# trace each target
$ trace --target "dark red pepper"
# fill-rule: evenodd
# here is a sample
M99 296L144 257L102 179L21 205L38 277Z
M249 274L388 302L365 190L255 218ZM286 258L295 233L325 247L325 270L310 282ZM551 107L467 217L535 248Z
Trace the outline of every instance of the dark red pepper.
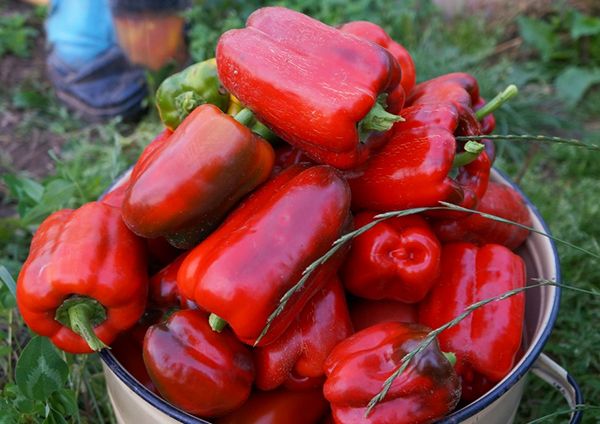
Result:
M123 220L134 233L146 238L166 237L175 247L190 248L219 224L227 213L241 198L267 179L273 166L274 154L269 143L252 133L250 129L213 105L205 104L193 110L177 128L169 138L150 153L142 156L132 171L131 182L123 203L122 212Z
M441 245L424 218L415 215L393 218L382 222L355 238L342 268L342 280L347 290L356 296L371 299L390 299L410 303L416 303L423 299L439 274ZM361 227L373 221L376 213L364 212L355 216L355 226Z
M165 322L149 327L144 340L144 362L151 378L161 395L169 402L181 409L192 414L207 417L221 416L239 408L249 397L254 377L254 369L250 351L227 329L220 333L214 332L209 326L206 313L196 310L183 310L173 313Z
M391 300L374 300L359 298L354 298L349 301L349 309L352 322L355 331L357 332L379 323L394 321L398 322L415 323L418 321L418 312L417 305Z
M335 345L350 335L353 331L343 289L333 270L333 277L327 285L311 298L298 317L297 321L291 324L283 335L274 342L264 347L260 347L254 350L256 373L256 386L262 390L270 390L279 386L293 373L292 379L296 382L302 378L319 377L324 375L323 365L328 355Z
M462 381L464 400L471 401L478 398L493 384L505 377L513 367L521 342L524 317L524 294L520 293L504 300L490 303L476 310L457 325L442 332L439 336L440 346L446 351L455 352L457 360L455 367ZM425 300L419 306L419 322L431 327L436 328L450 321L463 312L472 303L496 296L513 289L523 287L526 281L525 266L523 260L504 246L489 244L480 247L467 243L453 243L444 245L442 255L442 267L440 277ZM481 384L486 380L491 384Z
M501 244L513 250L520 246L527 238L530 233L527 229L513 225L499 222L482 216L478 214L472 214L464 218L452 220L438 221L433 223L434 231L442 242L454 242L463 241L480 245L490 243ZM521 195L509 186L498 183L490 182L486 192L481 200L477 210L481 212L497 216L527 226L532 227L531 215Z
M422 325L393 322L387 322L370 327L355 334L336 346L326 361L326 372L327 378L324 388L324 395L330 403L335 421L339 423L405 424L420 423L431 423L452 411L460 400L460 385L459 380L451 364L441 352L436 340L412 360L403 374L395 380L383 401L374 407L366 418L368 402L381 391L384 381L401 366L401 358L416 347L427 335L430 330Z
M382 47L329 26L298 12L280 7L265 7L254 12L247 20L246 28L229 31L222 35L218 43L216 53L219 77L225 88L256 114L258 119L284 140L301 149L315 161L346 169L354 167L366 160L373 145L369 140L371 133L385 131L400 118L385 111L384 97L400 84L400 67L392 54ZM376 137L372 142L377 144L383 141Z
M228 415L216 420L216 424L316 424L327 411L327 404L320 390L293 392L293 391L280 390L265 392L258 391L253 392L249 399L242 407Z

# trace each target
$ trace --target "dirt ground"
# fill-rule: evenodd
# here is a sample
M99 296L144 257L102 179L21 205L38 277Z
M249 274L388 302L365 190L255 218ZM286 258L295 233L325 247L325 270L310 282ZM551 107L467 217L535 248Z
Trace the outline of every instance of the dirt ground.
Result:
M19 131L19 124L23 122L31 112L25 109L18 109L9 104L0 105L0 175L6 172L25 171L33 177L42 177L50 172L53 168L51 159L48 155L49 150L57 151L65 140L58 135L40 128L32 128L26 131ZM43 27L41 22L34 22L34 26L38 33L33 44L29 57L21 58L14 55L6 55L0 58L0 87L6 88L8 97L15 88L34 84L47 90L51 90L45 71L45 44ZM33 6L13 0L2 10L2 14L9 14L21 12L28 12Z

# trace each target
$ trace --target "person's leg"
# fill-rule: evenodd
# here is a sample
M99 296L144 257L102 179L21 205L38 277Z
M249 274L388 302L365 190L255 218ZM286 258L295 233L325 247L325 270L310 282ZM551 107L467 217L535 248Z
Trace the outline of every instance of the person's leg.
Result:
M79 113L87 120L98 121L121 115L126 119L138 117L142 109L142 102L147 94L144 72L141 68L131 65L117 44L112 18L107 0L52 0L50 13L46 25L47 35L50 51L47 61L49 75L58 96L68 107Z

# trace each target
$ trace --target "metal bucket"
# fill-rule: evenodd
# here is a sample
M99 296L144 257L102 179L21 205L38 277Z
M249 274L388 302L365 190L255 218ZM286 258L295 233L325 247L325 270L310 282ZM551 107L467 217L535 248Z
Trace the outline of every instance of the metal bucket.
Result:
M531 371L549 383L562 393L571 408L584 402L576 381L562 368L541 352L552 331L559 309L561 291L559 287L545 286L528 290L526 294L526 311L523 341L523 354L520 360L506 377L487 393L476 401L442 419L439 423L468 423L483 422L487 424L509 424L513 422L524 389L527 373ZM182 423L196 424L209 422L183 412L154 394L139 383L123 368L109 350L103 350L100 354L102 360L109 394L118 422L122 424L149 422L161 424L174 423ZM518 252L526 262L529 277L560 281L559 262L556 249L552 240L539 234L532 233ZM534 205L521 193L527 202L535 229L547 233L548 228ZM520 192L519 188L506 176L495 169L491 179L511 186ZM580 422L583 411L576 411L571 414L570 423L575 424Z

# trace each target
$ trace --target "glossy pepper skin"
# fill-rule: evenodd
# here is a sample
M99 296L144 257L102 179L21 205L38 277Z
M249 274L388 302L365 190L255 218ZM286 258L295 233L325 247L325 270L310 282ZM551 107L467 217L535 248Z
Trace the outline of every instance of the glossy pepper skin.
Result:
M40 225L33 238L28 257L19 275L17 286L17 304L26 324L36 333L50 338L57 347L69 353L89 353L93 351L82 337L66 325L56 320L57 312L65 302L83 298L95 304L98 310L91 319L94 334L106 345L110 345L119 333L133 326L143 313L146 304L148 284L144 243L123 225L118 209L99 202L91 202L76 210L64 209L52 214Z
M342 278L344 285L349 292L357 296L369 299L390 299L414 304L424 298L439 274L440 266L441 245L424 218L414 215L396 218L392 218L382 222L355 238L342 268ZM376 213L364 212L356 215L355 224L358 228L372 222Z
M327 404L320 390L316 390L295 392L295 391L280 390L265 392L257 391L253 392L249 399L242 407L228 415L216 420L216 424L316 424L327 411Z
M345 175L352 190L352 210L368 210L380 212L418 207L437 206L439 201L446 201L470 208L475 207L487 188L491 165L487 154L484 150L474 161L458 169L458 174L454 177L450 176L457 151L457 144L454 136L466 133L477 134L478 123L469 109L459 108L452 102L441 102L437 103L417 104L403 109L402 115L406 121L395 124L386 144L363 165L354 170L346 171Z
M372 147L366 134L361 138L360 123L376 105L379 95L393 92L400 80L400 67L390 52L379 46L331 27L298 12L280 7L265 7L254 12L248 19L244 29L227 31L218 42L216 56L219 76L224 86L246 106L254 112L258 119L284 140L306 152L313 160L342 169L351 168L366 160Z
M253 134L249 129L230 116L223 113L214 105L205 104L198 107L192 112L169 138L134 167L129 188L122 206L123 220L134 233L147 238L166 237L170 243L179 248L191 248L221 221L230 208L243 196L267 179L273 166L274 154L270 144Z
M478 214L472 214L462 219L439 221L432 223L435 232L442 242L453 242L464 241L480 245L492 243L503 245L514 251L528 238L529 230L514 225L498 222L484 217ZM526 204L520 194L509 186L490 181L486 192L479 204L478 211L501 217L527 226L532 226L531 216Z
M368 328L356 333L336 346L326 361L326 371L327 379L324 386L324 395L331 405L335 423L369 423L378 424L431 423L444 416L454 409L460 398L460 385L459 380L452 366L440 350L436 340L410 362L404 375L395 380L383 401L374 407L369 415L365 418L368 402L380 391L385 380L397 369L401 366L401 358L416 347L426 336L430 330L422 325L394 322L386 322Z
M221 88L217 73L216 59L212 58L192 65L181 71L170 76L163 81L156 92L155 101L161 120L170 130L175 130L195 108L203 104L209 103L214 105L225 112L229 105L229 94Z
M476 310L457 325L441 333L439 337L440 346L446 351L455 352L457 360L455 367L462 381L464 399L470 401L477 398L508 374L514 364L521 342L524 314L524 297L522 293L501 301L491 303ZM468 305L525 285L526 278L524 261L504 246L489 244L479 247L469 243L452 243L444 246L442 254L442 270L439 278L427 297L419 306L419 322L433 328L439 327L462 313ZM488 381L487 385L481 381Z
M210 327L205 313L195 310L184 310L173 313L165 322L150 327L145 336L143 356L146 367L151 378L161 395L169 402L185 411L198 416L207 417L221 416L240 407L249 397L254 377L254 368L249 350L227 329L220 333L213 331Z
M392 54L399 64L401 69L401 79L400 84L404 92L408 94L416 84L416 71L414 62L408 51L401 45L392 39L383 28L371 22L365 21L353 21L342 25L339 29L344 32L350 33L373 42L381 46L387 50ZM397 111L391 111L393 114Z
M349 301L349 309L352 323L355 331L357 332L379 323L394 321L398 322L413 323L418 322L418 310L417 305L391 300L374 300L359 298L354 298Z
M266 346L255 349L254 354L256 370L256 386L262 390L271 390L282 384L293 371L295 381L303 377L319 377L324 375L324 363L328 355L335 345L352 334L353 331L342 285L334 275L329 283L311 298L300 314L297 320L289 326L285 333L274 342Z
M178 274L179 291L203 308L227 321L240 340L253 345L267 322L267 317L275 310L282 295L300 280L302 271L315 260L324 254L351 224L349 208L350 194L347 184L333 168L326 166L308 167L297 165L288 169L256 191L228 217L227 221L189 253ZM310 298L321 289L330 276L333 265L318 268L301 291L291 297L285 310L272 324L260 345L267 345L279 337L296 317ZM335 257L331 261L342 260Z

